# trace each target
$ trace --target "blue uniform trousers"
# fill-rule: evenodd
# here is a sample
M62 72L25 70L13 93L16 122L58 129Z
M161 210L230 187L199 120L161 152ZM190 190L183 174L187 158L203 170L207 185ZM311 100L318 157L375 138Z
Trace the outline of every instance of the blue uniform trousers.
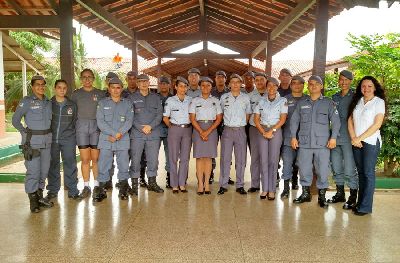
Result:
M97 180L102 183L106 182L110 180L110 175L109 171L112 165L113 161L113 156L115 153L118 170L117 178L121 181L129 179L129 158L128 149L124 150L115 150L115 151L108 149L101 149L100 152L98 164L99 174Z
M45 182L48 175L50 165L50 161L51 151L50 145L46 148L42 148L38 149L40 152L40 156L36 157L29 161L25 160L24 165L25 163L26 170L25 185L25 189L26 193L32 193L36 192L39 188L44 190L45 186Z
M60 152L62 158L63 164L64 180L64 184L68 189L69 195L75 195L79 193L77 186L78 182L77 173L76 148L75 138L73 141L65 141L53 142L51 146L51 157L50 168L48 176L48 182L47 189L49 192L57 194L60 189L61 184L60 165Z
M331 159L333 175L336 185L344 185L346 181L349 188L354 189L358 189L358 179L353 155L353 151L351 143L347 143L349 144L338 145L333 149L331 151Z
M298 164L300 175L300 182L302 186L311 186L313 178L313 163L317 177L317 182L316 184L318 189L324 189L329 187L328 177L330 173L330 149L326 148L299 148L298 153L297 166Z

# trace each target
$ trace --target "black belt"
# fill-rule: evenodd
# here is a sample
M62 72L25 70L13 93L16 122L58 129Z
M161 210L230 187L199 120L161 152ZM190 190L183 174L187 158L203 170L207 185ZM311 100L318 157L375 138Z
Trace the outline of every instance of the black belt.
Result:
M171 123L172 126L175 126L183 128L188 128L192 126L191 124L177 124Z
M216 120L197 120L197 122L204 123L213 122Z
M50 133L53 131L50 129L46 129L48 130L30 130L31 134L34 135L45 135Z

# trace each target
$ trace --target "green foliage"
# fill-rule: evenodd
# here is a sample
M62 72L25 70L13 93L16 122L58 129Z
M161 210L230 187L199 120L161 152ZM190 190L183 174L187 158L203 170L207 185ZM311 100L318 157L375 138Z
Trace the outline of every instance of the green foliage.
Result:
M351 68L355 74L355 85L364 75L371 75L378 79L385 90L388 102L388 115L381 129L383 140L383 144L380 156L381 160L385 160L385 170L391 173L400 160L400 106L400 33L392 33L385 35L363 35L359 37L350 34L348 40L356 50L355 55L344 58L351 63Z
M41 60L43 57L43 52L47 52L51 50L52 49L52 45L51 44L46 38L42 37L30 32L16 32L10 31L10 36L19 44L25 49L33 55L36 59Z
M330 98L335 94L340 91L340 87L338 85L338 81L339 75L336 73L327 73L325 76L324 95L325 96Z

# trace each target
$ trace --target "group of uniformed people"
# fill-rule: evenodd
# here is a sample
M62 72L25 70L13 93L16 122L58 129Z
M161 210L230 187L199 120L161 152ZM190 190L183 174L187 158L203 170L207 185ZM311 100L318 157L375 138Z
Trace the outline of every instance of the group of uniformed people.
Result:
M350 71L345 70L340 73L339 84L342 90L331 99L322 96L323 82L319 76L311 76L308 81L309 96L304 94L305 80L299 76L293 76L289 69L282 69L278 78L269 77L261 72L247 72L243 78L237 74L230 75L227 87L227 74L223 71L217 71L214 82L210 77L201 77L199 69L193 68L188 71L188 80L179 76L174 83L176 95L172 95L171 80L163 75L159 80L159 94L150 92L148 75L128 72L126 78L129 87L124 90L122 82L115 73L110 72L106 77L107 93L93 87L94 75L90 68L81 71L82 88L75 90L70 99L66 96L68 87L66 81L58 80L55 84L55 96L50 100L44 95L46 82L42 76L34 76L31 81L33 94L22 99L13 117L13 124L21 133L26 169L25 189L30 199L31 212L39 212L41 207L50 207L60 188L60 152L63 160L65 186L68 190L68 198L79 199L89 197L91 193L89 182L91 168L94 178L93 201L99 202L107 197L106 190L112 188L111 179L114 172L114 157L118 168L119 197L124 201L130 195L138 195L139 185L146 185L148 190L160 193L165 192L156 182L160 144L164 145L167 176L167 188L172 188L172 193L187 192L186 185L188 176L190 153L193 144L193 156L196 160L197 194L211 194L210 185L213 181L218 141L221 142L220 161L219 196L228 191L228 184L235 183L229 178L233 152L235 157L236 183L236 193L245 194L261 191L260 199L274 200L279 176L278 171L279 159L283 159L283 173L284 187L280 198L289 198L291 180L293 189L297 189L297 174L299 170L302 194L292 201L299 203L311 201L310 186L315 173L317 177L318 202L321 207L327 207L328 203L345 202L344 185L346 181L350 189L350 197L342 208L353 209L356 205L358 182L347 125L348 110L353 92L350 87L353 76ZM325 198L330 170L331 162L338 192L329 201ZM76 144L79 148L84 187L80 194L77 188ZM248 190L244 190L244 174L247 161L247 146L250 151L251 186ZM48 179L47 196L43 197L46 177ZM20 123L24 116L26 126ZM146 170L148 183L143 177Z

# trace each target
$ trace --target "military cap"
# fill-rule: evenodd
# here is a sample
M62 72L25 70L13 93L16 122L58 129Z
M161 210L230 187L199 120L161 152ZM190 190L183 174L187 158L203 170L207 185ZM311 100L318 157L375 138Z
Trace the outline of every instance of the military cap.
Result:
M225 77L226 79L227 76L225 72L221 70L220 70L216 72L215 76L217 76L221 75Z
M123 84L121 80L117 77L114 77L109 80L109 85L112 84L117 84L121 85L122 88Z
M106 76L107 79L116 78L118 78L118 75L116 73L112 72L108 72Z
M304 84L305 82L304 78L298 75L294 75L296 76L293 76L291 80L293 80L291 81L295 80L299 81Z
M148 75L144 74L141 74L137 76L137 80L140 81L141 80L145 80L143 81L148 80L146 81L150 80Z
M319 76L315 75L312 75L309 79L308 81L314 80L315 81L322 85L323 85L323 81L322 80Z
M44 77L40 75L34 75L31 79L31 85L33 85L36 80L43 80L46 85L46 81Z
M234 73L230 76L230 80L234 79L232 78L237 78L238 79L242 82L244 81L242 79L238 74Z
M210 78L206 76L202 76L200 79L200 83L203 82L210 82L208 83L213 84L213 80Z
M196 68L191 68L188 72L188 74L195 73L199 75L201 75L200 70Z
M159 82L162 83L172 84L171 83L170 77L169 79L167 76L162 76L159 78Z
M353 75L351 71L347 70L343 70L340 72L340 76L341 75L350 80L353 80Z
M127 74L128 77L137 77L137 73L134 71L129 71Z
M176 80L176 84L177 86L179 82L181 82L188 86L189 85L188 81L184 78L180 76L178 76Z
M290 74L288 75L293 76L292 72L287 68L283 68L282 70L281 68L280 74L285 73Z
M253 78L255 78L254 72L252 71L248 71L242 76L249 76Z
M265 73L261 72L255 72L254 75L255 77L260 76L265 77L263 78L267 78L267 75Z
M279 82L276 78L272 77L269 77L267 81L267 83L271 82L277 86L279 86Z

